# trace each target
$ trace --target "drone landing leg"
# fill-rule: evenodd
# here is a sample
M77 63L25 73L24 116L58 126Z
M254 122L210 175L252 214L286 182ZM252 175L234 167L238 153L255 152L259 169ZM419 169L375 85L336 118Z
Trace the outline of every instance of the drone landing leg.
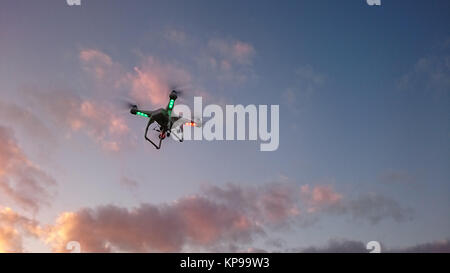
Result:
M179 142L183 142L184 141L183 126L182 124L180 127L181 135L181 139L175 132L174 130L172 133L179 141Z
M151 143L156 149L160 149L162 140L162 138L160 138L159 143L159 145L157 145L151 140L147 137L148 130L150 125L154 122L152 119L150 119L147 125L145 133L145 139Z

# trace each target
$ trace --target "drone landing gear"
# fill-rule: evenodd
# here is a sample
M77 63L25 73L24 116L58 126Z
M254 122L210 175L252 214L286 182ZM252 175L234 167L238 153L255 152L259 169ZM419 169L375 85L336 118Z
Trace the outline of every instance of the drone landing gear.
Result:
M179 142L183 142L184 138L183 131L183 124L182 124L179 129L179 132L177 133L181 132L181 137L179 136L178 135L173 128L172 130L174 130L172 133L174 137L175 136L178 140ZM169 137L169 132L168 135Z
M159 136L159 144L157 145L150 139L147 137L148 131L148 130L150 126L154 121L151 119L150 119L147 125L145 133L145 139L151 143L156 149L160 149L162 141L165 137L165 136L164 132L161 132Z

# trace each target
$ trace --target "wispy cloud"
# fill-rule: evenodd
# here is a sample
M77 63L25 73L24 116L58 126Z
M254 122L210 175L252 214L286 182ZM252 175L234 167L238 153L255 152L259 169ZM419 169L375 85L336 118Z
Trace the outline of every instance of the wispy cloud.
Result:
M412 70L403 75L397 84L402 90L414 90L431 91L440 94L448 94L450 91L450 43L448 41L435 48L434 52L417 60Z
M383 220L390 219L399 222L410 221L413 217L413 210L410 208L406 208L402 206L395 200L379 194L371 193L363 194L356 198L345 201L335 208L332 209L331 212L349 214L353 219L360 220L366 220L373 224L376 224Z
M382 172L379 176L379 180L383 183L389 184L394 185L392 184L401 185L413 185L418 183L418 179L417 175L412 174L404 170L394 170L390 169Z
M0 100L0 123L14 130L16 136L21 140L39 142L40 145L31 147L31 150L41 157L47 158L52 155L52 153L58 146L58 140L56 135L51 130L39 115L40 114L31 108L20 106L17 104Z
M150 56L151 57L145 57L140 65L134 68L134 72L128 73L126 79L131 88L131 92L130 93L131 97L138 101L149 102L154 106L162 106L167 103L168 93L172 88L176 88L177 85L192 85L192 77L190 73L178 66L167 63L163 63L159 61L154 57Z
M104 103L82 98L72 93L61 91L59 92L56 91L52 92L34 92L29 95L37 102L47 114L59 127L68 129L73 132L83 131L103 148L110 151L120 151L122 137L125 136L129 129L124 119L113 110L110 105Z
M113 60L111 56L101 50L89 48L84 48L79 53L79 57L81 64L82 69L90 76L95 79L97 83L100 87L94 91L99 91L112 92L111 87L116 88L120 87L123 76L125 71L121 64Z
M253 67L253 61L256 54L255 48L250 44L239 40L229 39L219 39L217 38L209 40L206 47L199 56L200 64L208 69L209 73L213 73L220 84L241 84L246 82L251 78L255 78L255 73Z
M52 189L54 189L56 182L53 178L28 158L19 146L13 135L12 130L0 125L0 141L2 144L0 147L0 192L7 197L14 203L25 209L36 213L42 205L49 205L53 194Z
M252 59L255 53L255 49L251 44L243 42L238 40L216 39L211 39L208 43L208 47L215 55L217 60L221 63L225 62L229 64L252 64Z
M124 188L128 190L134 194L137 194L137 192L139 188L139 183L135 180L131 178L127 177L122 177L120 180L120 185Z
M299 114L299 108L301 108L304 103L309 101L312 95L319 90L324 84L326 79L325 75L324 75L315 69L310 65L301 65L294 71L294 80L293 84L284 91L281 96L284 103L288 106L290 111L295 114Z
M188 39L188 35L183 31L178 29L173 28L169 28L164 31L164 38L171 42L173 42L179 45L185 45Z

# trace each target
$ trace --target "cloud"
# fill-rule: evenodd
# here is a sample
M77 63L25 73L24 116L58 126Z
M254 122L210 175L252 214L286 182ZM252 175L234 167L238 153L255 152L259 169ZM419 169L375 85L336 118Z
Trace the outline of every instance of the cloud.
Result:
M450 253L450 239L445 239L447 240L443 240L426 243L418 244L417 245L404 248L393 248L389 250L390 252L411 253Z
M67 92L58 92L53 92L41 93L35 92L30 94L46 112L50 115L52 120L60 127L69 129L72 132L83 131L96 142L100 144L103 149L110 151L119 151L122 143L122 139L129 130L128 126L123 118L118 115L113 111L112 107L107 104L87 99L83 99L75 94Z
M355 198L345 198L344 195L334 190L331 185L321 185L311 186L307 184L300 186L290 183L272 183L258 187L243 187L233 184L229 184L224 187L210 186L205 189L207 194L217 200L225 203L232 207L245 211L259 222L266 224L288 224L296 220L301 220L306 223L311 222L310 216L318 217L324 214L341 215L348 216L355 220L367 221L373 224L376 224L387 219L391 219L398 222L407 221L412 218L412 210L404 207L394 200L382 195L372 193L359 195Z
M205 188L205 192L215 200L222 202L235 209L243 211L247 214L251 215L258 222L268 224L285 224L291 217L300 215L298 190L294 185L283 183L275 183L257 187L244 187L234 184L227 184L225 187L211 186Z
M40 230L37 222L25 217L18 214L11 209L6 207L0 207L0 253L9 252L24 252L23 243L23 236L29 236L38 237L40 234Z
M308 212L315 212L320 209L324 207L329 207L338 204L342 199L342 195L334 191L334 190L330 185L326 185L322 186L323 185L316 186L312 188L308 185L304 185L300 187L302 196L305 200L308 205Z
M290 252L317 253L367 253L371 250L367 250L366 247L367 242L363 242L359 241L342 239L332 239L324 246L319 247L315 246L306 248L290 250L288 251ZM437 241L427 243L419 244L412 246L401 248L386 248L381 243L381 252L409 253L450 253L450 239L445 240Z
M167 29L164 33L164 38L170 41L180 45L184 45L188 38L186 33L180 30L171 28L172 29Z
M323 185L313 187L296 185L292 183L270 183L265 185L244 187L234 184L229 184L223 187L215 186L207 186L200 193L183 197L169 203L154 204L144 203L132 209L115 205L108 205L91 208L82 208L76 211L62 212L54 223L42 227L35 223L21 226L31 230L23 236L38 236L56 252L65 252L68 241L79 241L83 252L155 252L206 251L239 251L243 249L250 251L261 251L261 249L253 248L252 244L258 238L267 237L269 230L287 226L301 228L297 221L312 214L322 216L331 213L356 215L355 217L366 219L374 216L370 213L374 208L366 209L367 206L379 207L378 202L368 203L361 206L359 199L346 201L343 195L334 191L331 186ZM384 211L381 204L383 213L375 215L376 221L393 215ZM348 244L345 249L354 249L356 244ZM338 244L334 249L343 249L342 244ZM19 243L20 234L14 237ZM315 210L309 210L313 204ZM282 246L277 242L278 248ZM388 205L388 210L393 206Z
M324 83L325 79L325 77L321 74L316 71L315 70L311 65L303 65L301 66L300 66L296 69L295 74L296 75L298 80L305 83L306 91L306 92L310 93L315 91L316 88Z
M216 55L218 60L225 61L230 64L252 64L252 59L255 53L255 49L251 44L236 40L215 39L211 39L208 43L208 48Z
M80 51L80 59L87 64L92 63L93 63L107 67L114 65L110 56L98 50L90 49L85 49Z
M406 171L402 170L384 170L379 176L379 180L383 183L389 184L406 185L411 185L416 184L418 183L417 178L416 176L411 174Z
M139 67L135 67L133 72L128 73L124 81L130 86L131 90L130 94L136 101L143 102L149 102L154 106L160 106L164 107L168 99L168 94L171 88L176 88L176 85L189 85L193 82L190 73L178 66L167 63L162 63L155 58L150 56L145 58Z
M153 106L164 107L168 100L168 94L171 88L193 86L191 74L176 64L164 63L152 56L142 57L139 65L135 67L133 71L128 71L119 63L106 53L96 49L84 49L79 52L79 57L83 70L95 79L96 86L88 96L83 97L72 91L61 91L41 92L34 90L26 90L27 97L31 98L33 103L49 116L48 120L52 121L60 128L64 128L72 133L77 132L84 133L101 146L103 150L116 152L120 151L125 144L130 142L128 136L129 128L124 118L118 114L114 98L123 97L124 90L129 93L124 97L129 97L144 107L149 104ZM32 128L36 128L40 123L16 107L8 106L0 110L12 117L16 113L22 113L14 117L30 124ZM109 93L106 100L104 94L107 89ZM193 90L192 95L197 94L198 90Z
M292 219L301 215L298 207L299 197L299 189L294 185L276 183L257 187L242 187L230 183L226 187L210 186L206 187L200 194L184 197L170 203L165 203L157 205L145 203L136 208L128 209L112 205L93 208L87 208L74 212L63 213L54 225L49 229L47 241L55 251L64 251L66 242L73 240L79 241L83 247L84 251L104 252L115 251L161 251L165 252L184 251L196 249L223 249L224 245L235 244L244 245L252 242L254 238L264 234L266 229L276 226L287 225Z
M3 101L0 100L0 117L2 122L11 126L17 127L24 131L27 135L32 136L41 140L47 140L50 142L54 143L54 136L43 122L31 111L15 104Z
M200 66L205 67L207 73L217 79L219 83L234 84L242 84L255 77L255 73L253 67L253 61L256 54L255 48L250 44L239 40L229 39L219 39L210 39L207 43L206 48L200 51L201 53L198 59L200 60Z
M27 157L18 145L11 130L0 125L0 141L2 144L0 147L0 192L15 203L25 209L37 212L42 205L48 205L53 195L52 190L56 184L55 180Z
M435 51L435 52L419 59L415 64L411 71L410 71L401 77L397 84L400 89L432 91L441 94L449 94L450 90L450 44L447 42L439 46Z
M314 253L366 253L370 252L366 248L366 243L358 241L349 240L345 240L331 239L326 246L320 247L315 247L315 246L295 251L295 252Z
M130 210L111 205L90 209L83 209L77 212L65 213L59 217L57 224L51 227L47 241L52 245L54 251L64 251L67 241L74 240L78 241L82 246L83 251L92 252L107 252L116 250L144 252L151 251L173 252L180 251L188 244L192 246L208 247L222 240L227 241L250 241L252 233L258 228L243 214L226 206L218 204L206 198L195 196L180 199L172 203L159 205L144 204L134 209Z
M286 105L288 106L290 111L295 114L299 114L299 107L302 107L304 103L309 101L312 95L319 90L324 85L326 78L323 74L319 72L310 65L301 65L295 70L294 75L294 83L289 87L282 93L281 98Z
M84 69L88 74L93 75L97 82L107 86L108 92L117 94L120 88L130 90L128 95L138 102L145 105L150 103L153 106L164 106L167 102L170 89L188 86L192 86L192 76L188 71L182 68L182 65L168 62L163 62L154 56L142 56L139 64L134 67L132 71L127 71L120 63L116 62L107 54L101 51L93 49L85 49L80 52L80 59ZM182 34L175 31L170 33L169 37L176 38L171 36L182 36Z
M99 50L93 49L84 49L80 51L79 56L82 66L85 72L92 76L97 80L103 82L110 82L117 83L121 73L122 68L120 64L113 62L112 58L107 54Z
M139 189L139 184L136 180L126 177L122 177L120 180L120 185L130 191L134 193L137 193L138 187Z
M331 186L327 185L320 185L312 188L308 185L303 185L301 188L301 194L303 199L307 205L306 211L310 213L322 213L336 215L347 215L356 220L368 221L372 224L377 224L383 220L390 219L399 222L407 221L412 219L413 212L412 209L403 207L396 201L383 195L374 193L361 194L355 198L345 198L342 194L335 192Z
M355 199L342 202L341 205L332 210L333 212L350 214L353 219L357 219L368 220L371 224L376 224L385 219L392 219L398 222L411 221L413 213L412 209L403 207L396 201L380 194L368 193L370 194L364 194Z
M192 62L186 64L186 58L161 59L153 55L139 55L140 60L131 70L116 61L106 53L99 50L86 48L80 51L79 57L83 70L94 78L98 85L95 89L102 89L101 93L108 91L108 95L122 96L127 92L126 96L130 97L140 105L145 106L149 104L155 107L164 107L167 102L168 93L174 88L180 88L188 91L190 95L200 95L204 97L208 95L203 86L209 84L215 88L231 85L241 84L255 76L253 69L253 61L256 51L251 44L239 40L229 39L212 39L205 41L187 38L187 33L174 29L164 31L163 38L183 46L183 49L189 48L189 58Z
M54 252L65 252L67 243L74 240L80 242L82 252L107 252L120 251L143 252L151 251L166 252L192 251L194 246L199 246L205 251L217 251L263 253L268 251L260 248L251 246L245 247L245 243L251 243L253 238L257 235L263 234L260 226L255 225L247 216L238 211L223 204L219 204L205 197L197 196L189 196L170 203L155 205L145 204L133 209L127 209L112 205L98 207L93 209L87 208L74 212L66 212L61 214L53 225L42 225L37 221L21 215L9 208L0 207L0 252L26 252L23 246L23 240L28 237L41 239L51 247ZM327 244L320 246L303 247L285 249L280 252L325 253L368 253L366 246L367 242L335 238L329 240ZM388 248L381 242L381 252L412 253L450 253L450 239L428 242L406 247Z

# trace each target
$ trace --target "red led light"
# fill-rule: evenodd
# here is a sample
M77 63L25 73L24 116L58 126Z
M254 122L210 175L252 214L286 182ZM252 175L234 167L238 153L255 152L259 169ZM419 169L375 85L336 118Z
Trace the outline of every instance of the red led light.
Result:
M196 123L190 122L188 122L183 125L187 126L196 126Z

